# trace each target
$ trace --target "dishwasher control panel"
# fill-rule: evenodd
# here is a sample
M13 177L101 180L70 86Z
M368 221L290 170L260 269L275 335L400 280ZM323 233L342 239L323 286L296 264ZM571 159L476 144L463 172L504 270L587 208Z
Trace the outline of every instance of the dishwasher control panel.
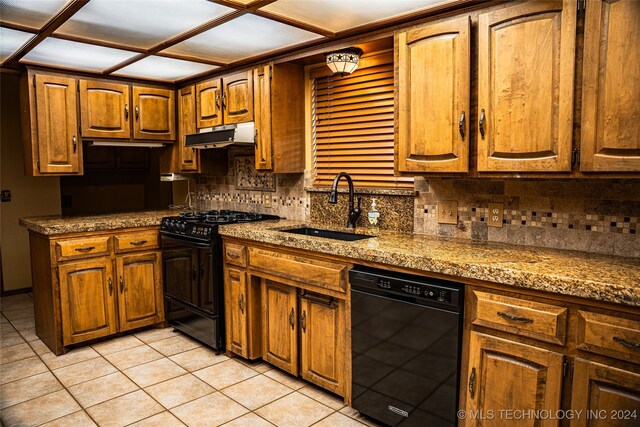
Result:
M399 295L406 295L416 298L416 303L425 303L432 302L438 305L457 306L461 305L463 285L458 283L444 280L431 278L376 269L371 267L355 266L349 273L350 282L353 289L374 290Z

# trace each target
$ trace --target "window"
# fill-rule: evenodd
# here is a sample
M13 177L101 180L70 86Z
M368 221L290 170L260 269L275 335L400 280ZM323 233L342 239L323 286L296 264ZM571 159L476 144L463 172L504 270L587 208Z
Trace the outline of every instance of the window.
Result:
M359 68L349 76L326 76L330 71L326 67L311 71L312 85L311 109L312 117L312 137L315 175L314 186L330 186L336 175L343 170L352 176L355 186L363 188L413 188L413 177L394 177L394 79L393 52L387 52L361 59Z

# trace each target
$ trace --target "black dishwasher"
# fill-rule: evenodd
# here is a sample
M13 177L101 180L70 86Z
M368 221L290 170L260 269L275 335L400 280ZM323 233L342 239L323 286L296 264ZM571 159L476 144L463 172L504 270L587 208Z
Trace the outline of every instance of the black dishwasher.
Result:
M391 426L423 426L428 427L453 426L457 424L457 410L463 302L464 298L463 285L455 282L399 273L363 266L355 266L350 272L352 319L352 385L353 407L361 413Z

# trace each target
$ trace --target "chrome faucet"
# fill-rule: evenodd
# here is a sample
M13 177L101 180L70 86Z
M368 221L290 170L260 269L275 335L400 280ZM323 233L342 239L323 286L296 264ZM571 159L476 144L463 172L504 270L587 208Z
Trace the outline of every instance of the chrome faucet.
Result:
M347 180L349 192L349 209L347 225L347 229L355 229L357 221L361 213L360 206L361 208L361 197L357 198L358 202L357 207L354 207L354 188L352 179L348 173L344 172L340 172L335 178L329 195L329 203L336 204L338 195L337 189L340 178L344 177Z

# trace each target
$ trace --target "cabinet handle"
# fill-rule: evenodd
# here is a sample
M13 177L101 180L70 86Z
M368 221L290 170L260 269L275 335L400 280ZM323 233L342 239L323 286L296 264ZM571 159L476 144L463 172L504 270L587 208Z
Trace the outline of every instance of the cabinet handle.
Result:
M76 153L77 149L77 140L76 135L73 135L72 140L73 148L73 152Z
M468 388L471 400L472 399L474 399L475 395L475 384L476 372L475 368L472 368L468 384Z
M204 278L205 274L205 268L203 264L201 264L200 267L200 277L201 279Z
M109 278L108 281L109 292L111 296L113 293L113 283L111 278Z
M620 337L614 336L613 339L614 341L623 345L627 347L635 350L640 349L640 342L636 342L625 339Z
M229 273L229 278L237 281L240 281L240 277L239 274L235 273Z
M479 120L479 130L481 135L481 139L484 140L485 138L485 127L484 129L485 121L485 110L483 109L482 108Z
M219 110L221 109L220 102L220 93L218 92L215 97L215 103L217 110Z
M128 104L125 104L124 110L125 112L125 120L128 121L129 115L129 109Z
M239 308L242 314L244 314L244 297L241 293L238 300Z
M121 275L119 280L120 288L120 293L123 293L124 291L124 281L122 276Z
M227 107L225 103L226 97L226 91L223 91L222 96L222 108L225 109L227 108L225 107Z
M96 248L94 247L96 246L87 246L89 247L75 248L75 251L82 252L88 252Z
M135 118L137 122L139 118L139 108L136 104L135 109Z
M465 119L465 113L466 112L462 111L459 121L458 125L459 129L459 131L462 141L464 141L465 135L464 125Z
M148 240L139 240L135 241L131 241L130 244L135 246L142 245L148 242L146 241Z
M193 266L192 269L192 279L194 282L197 278L197 270L196 266Z
M289 322L292 329L293 331L294 327L294 308L292 308L290 313L289 316Z
M231 253L227 252L227 256L228 258L237 259L241 256L235 253Z
M301 326L304 333L306 333L306 310L304 310L302 315L301 318Z
M508 320L521 323L533 323L533 319L529 318L512 315L499 311L496 314L503 318L507 320Z

